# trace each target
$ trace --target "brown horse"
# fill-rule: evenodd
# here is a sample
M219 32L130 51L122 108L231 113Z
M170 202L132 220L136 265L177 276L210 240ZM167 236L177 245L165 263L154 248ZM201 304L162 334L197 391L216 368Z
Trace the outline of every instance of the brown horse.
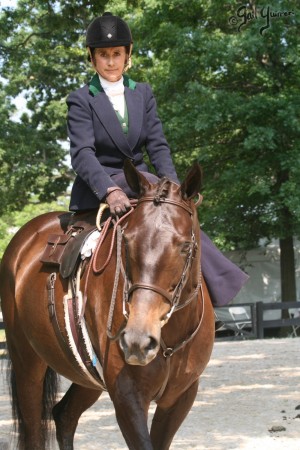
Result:
M200 250L200 232L194 199L200 189L201 171L197 163L192 167L181 186L164 179L155 185L151 184L128 162L124 167L128 184L138 195L137 205L129 215L121 220L119 226L110 228L99 252L95 250L92 264L88 265L81 278L79 291L83 291L85 312L79 320L84 320L95 355L102 365L105 386L89 371L82 368L66 344L69 340L66 329L63 299L68 290L68 282L40 261L49 233L64 233L71 214L51 213L37 217L22 227L9 244L2 261L0 275L0 291L9 353L11 361L13 404L19 432L19 448L29 450L45 450L47 442L47 425L52 414L56 427L56 435L60 450L72 450L76 427L81 414L97 400L105 387L114 405L117 420L128 447L133 450L169 450L173 437L192 407L197 391L199 378L210 358L214 337L214 314L206 286L201 277ZM56 376L57 372L72 381L71 387L55 407ZM157 404L150 431L147 426L148 408L152 400ZM111 257L107 258L112 241L114 244ZM114 241L110 239L116 229L119 230ZM49 288L49 275L53 277ZM58 339L57 328L62 334Z

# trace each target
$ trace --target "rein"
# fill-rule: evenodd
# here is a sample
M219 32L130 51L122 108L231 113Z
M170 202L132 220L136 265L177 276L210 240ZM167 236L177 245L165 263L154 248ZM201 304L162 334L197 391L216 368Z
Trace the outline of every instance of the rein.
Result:
M117 235L117 252L115 276L107 324L107 334L110 339L114 341L118 339L126 325L126 321L122 324L116 335L112 334L113 317L116 303L117 292L119 281L120 273L122 270L125 278L125 272L122 263L121 253L122 245L122 232L121 225L126 218L134 211L134 206L136 205L136 201L132 199L131 204L132 208L124 215L116 221L113 221L111 217L106 221L102 230L101 231L100 220L97 215L97 226L101 233L100 238L92 258L91 264L89 266L88 273L86 279L85 291L86 293L91 267L95 274L102 273L109 263L111 258ZM113 225L113 229L109 253L106 260L99 269L96 265L97 256L106 236L112 221ZM102 214L103 208L101 208L100 214ZM85 304L87 296L84 296ZM124 308L123 311L123 316L124 315Z

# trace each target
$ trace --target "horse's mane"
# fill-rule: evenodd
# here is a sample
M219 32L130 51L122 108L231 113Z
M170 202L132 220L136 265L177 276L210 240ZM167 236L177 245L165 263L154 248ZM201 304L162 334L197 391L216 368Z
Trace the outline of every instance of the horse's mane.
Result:
M171 182L167 177L163 177L159 182L157 186L156 193L155 191L154 203L159 203L163 200L166 199L169 192L169 190Z

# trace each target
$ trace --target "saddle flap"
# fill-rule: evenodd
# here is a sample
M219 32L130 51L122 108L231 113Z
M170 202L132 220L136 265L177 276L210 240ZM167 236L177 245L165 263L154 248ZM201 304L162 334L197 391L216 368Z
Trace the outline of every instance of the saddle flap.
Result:
M63 278L68 278L72 273L75 267L85 241L87 237L97 229L95 226L91 230L91 228L82 231L78 234L68 243L67 250L63 255L60 266L60 273Z
M53 248L54 247L57 245L64 245L69 241L72 236L71 234L64 234L60 235L54 234L50 234L48 237L48 244L52 244Z
M53 265L59 265L67 244L71 238L73 238L72 234L50 234L47 241L47 244L40 259L41 262Z

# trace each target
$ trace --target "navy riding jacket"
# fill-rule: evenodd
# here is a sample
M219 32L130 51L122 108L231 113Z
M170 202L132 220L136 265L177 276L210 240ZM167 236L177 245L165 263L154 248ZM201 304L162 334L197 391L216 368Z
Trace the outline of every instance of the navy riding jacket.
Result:
M143 159L143 150L146 150L159 178L166 176L178 183L176 172L171 157L170 150L163 132L161 122L157 114L156 102L150 86L145 83L136 83L124 75L125 89L124 93L128 114L128 134L124 133L120 122L109 99L102 89L97 73L89 84L71 93L67 99L68 111L68 131L70 142L70 150L72 167L77 175L72 189L70 206L70 210L76 211L86 209L97 208L100 202L105 196L108 188L117 185L111 177L123 171L124 160L130 158L139 171L150 172Z

